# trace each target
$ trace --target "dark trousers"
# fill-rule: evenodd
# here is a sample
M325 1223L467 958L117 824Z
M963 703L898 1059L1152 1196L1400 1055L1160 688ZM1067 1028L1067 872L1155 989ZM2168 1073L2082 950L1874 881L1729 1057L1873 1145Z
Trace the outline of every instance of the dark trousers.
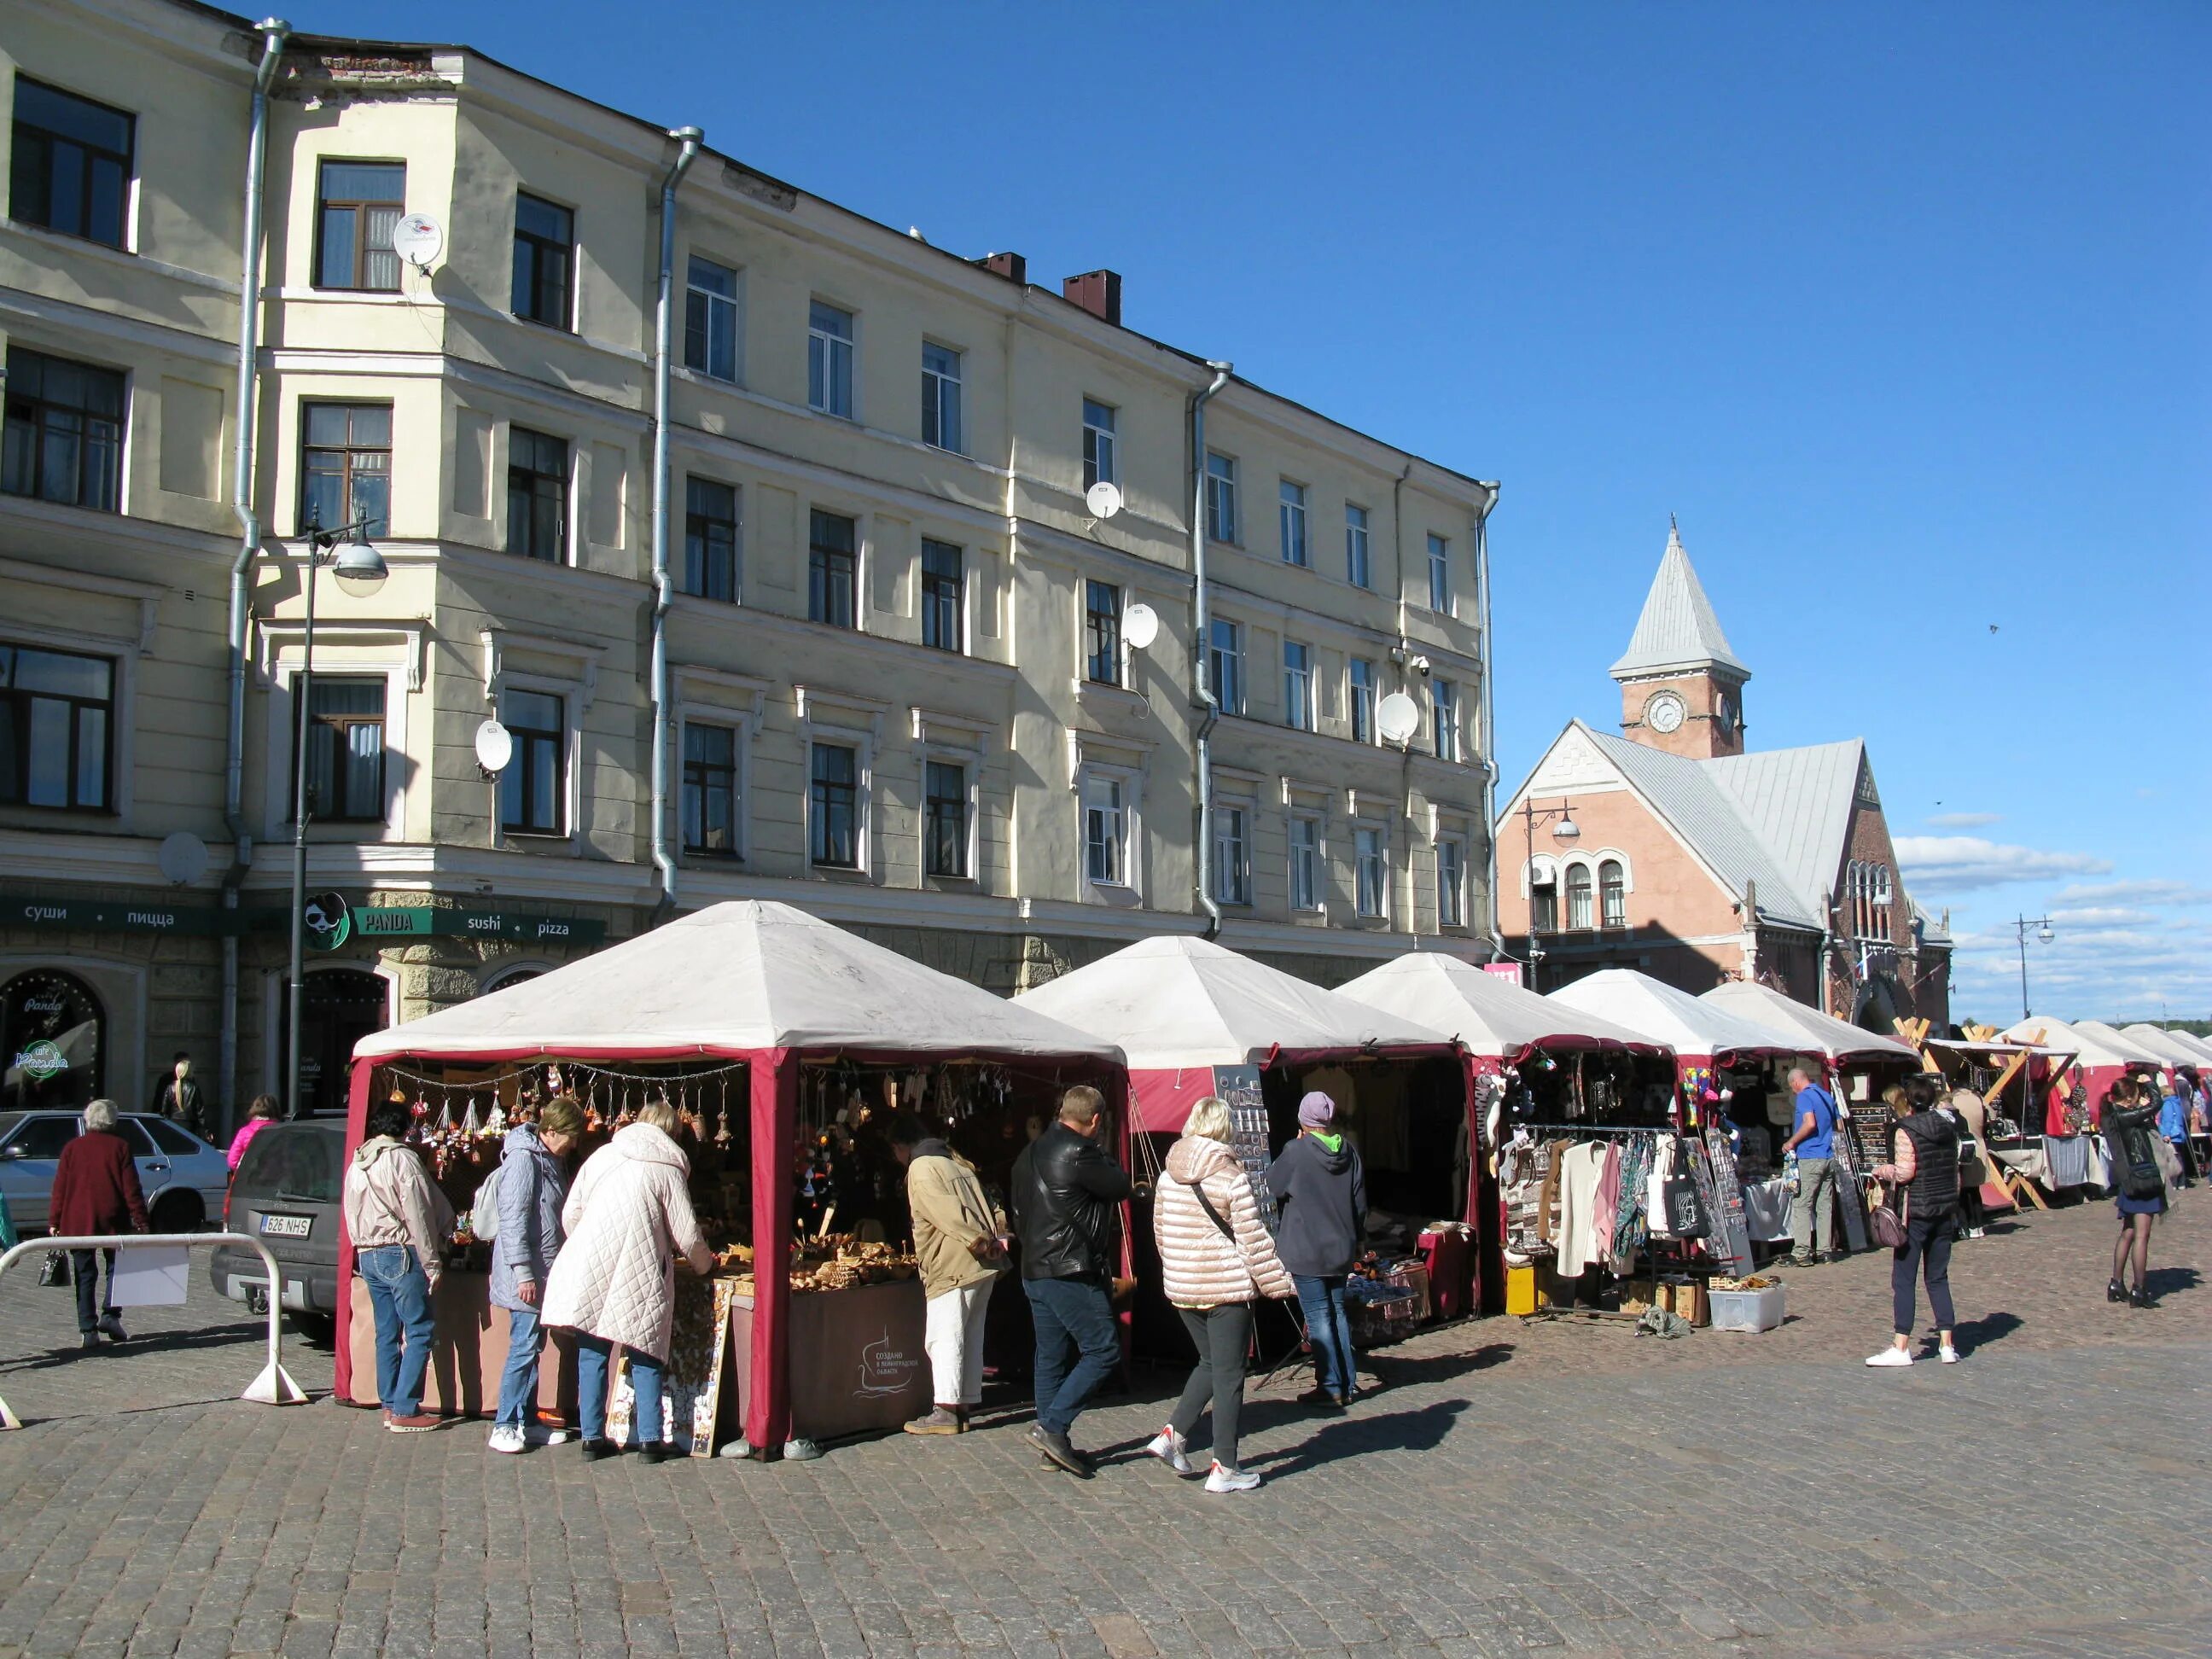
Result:
M1907 1242L1894 1251L1892 1273L1894 1331L1909 1338L1916 1325L1916 1281L1923 1268L1931 1314L1939 1330L1954 1329L1954 1312L1948 1277L1956 1210L1947 1208L1931 1216L1913 1215L1907 1219Z
M1025 1279L1023 1285L1032 1312L1036 1340L1034 1377L1036 1422L1048 1432L1067 1435L1089 1398L1112 1372L1120 1358L1119 1333L1106 1287L1097 1280L1066 1278ZM1069 1348L1076 1350L1075 1364L1069 1365Z
M74 1249L69 1252L76 1295L78 1327L82 1335L95 1334L100 1318L117 1316L113 1297L113 1278L118 1252L112 1249L102 1251ZM97 1256L106 1256L106 1296L100 1294Z
M1251 1304L1236 1302L1202 1310L1176 1309L1199 1356L1170 1419L1170 1427L1187 1440L1194 1432L1210 1401L1212 1411L1212 1456L1226 1468L1237 1468L1239 1420L1253 1322Z

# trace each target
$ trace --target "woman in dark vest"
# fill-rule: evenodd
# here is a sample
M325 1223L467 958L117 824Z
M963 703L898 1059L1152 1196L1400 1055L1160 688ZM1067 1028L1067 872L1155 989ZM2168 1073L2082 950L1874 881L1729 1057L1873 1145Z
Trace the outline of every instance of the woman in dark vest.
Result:
M1959 1125L1950 1115L1933 1109L1942 1079L1923 1074L1910 1079L1905 1086L1904 1114L1895 1123L1893 1161L1876 1167L1874 1175L1906 1186L1906 1242L1894 1251L1892 1276L1894 1337L1893 1345L1867 1359L1875 1367L1907 1366L1913 1363L1911 1346L1916 1318L1916 1277L1924 1269L1928 1297L1940 1336L1939 1357L1943 1364L1955 1364L1960 1357L1954 1340L1954 1312L1947 1277L1960 1194Z
M2121 1079L2106 1094L2100 1124L2106 1139L2120 1230L2113 1253L2112 1274L2107 1287L2108 1300L2144 1308L2153 1305L2147 1289L2149 1242L2154 1217L2166 1212L2164 1177L2150 1139L2160 1103L2147 1097L2131 1079ZM2123 1288L2130 1255L2133 1256L2133 1291Z

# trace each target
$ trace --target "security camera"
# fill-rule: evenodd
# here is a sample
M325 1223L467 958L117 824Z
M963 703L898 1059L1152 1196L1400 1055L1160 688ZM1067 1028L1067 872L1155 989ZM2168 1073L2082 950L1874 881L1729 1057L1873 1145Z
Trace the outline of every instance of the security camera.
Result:
M1425 656L1415 656L1410 665L1413 671L1425 677L1430 676L1431 671L1431 665L1429 659Z

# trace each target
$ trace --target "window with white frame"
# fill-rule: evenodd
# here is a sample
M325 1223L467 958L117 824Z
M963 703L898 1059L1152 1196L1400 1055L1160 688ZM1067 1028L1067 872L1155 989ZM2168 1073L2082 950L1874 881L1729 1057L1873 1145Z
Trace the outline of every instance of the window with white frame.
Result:
M1285 478L1279 482L1279 526L1282 562L1305 568L1310 563L1308 529L1307 486Z
M1577 862L1569 866L1566 872L1567 927L1571 930L1586 930L1594 927L1592 872L1588 865Z
M851 313L817 300L811 302L808 353L810 406L818 411L848 420L854 418L854 380L855 318Z
M1626 874L1624 864L1618 859L1607 859L1599 866L1599 880L1601 925L1608 929L1626 927Z
M1084 776L1081 791L1086 880L1094 884L1118 887L1129 886L1129 808L1127 781L1113 774L1090 772Z
M1440 760L1458 761L1461 757L1459 702L1458 686L1455 681L1437 678L1431 681L1431 693L1435 754Z
M499 718L513 738L512 759L500 775L501 829L510 834L556 836L567 834L568 753L564 699L557 695L510 687L501 692Z
M1212 811L1212 896L1219 902L1248 906L1251 902L1251 810L1246 806L1216 804Z
M1120 586L1089 578L1086 581L1085 615L1085 679L1100 684L1120 685L1122 680L1121 624L1123 594Z
M313 680L310 708L305 710L307 811L313 821L342 823L382 823L386 812L385 782L386 682L386 678L318 675Z
M686 720L683 726L683 766L681 811L683 846L684 852L709 857L734 858L738 854L738 826L739 808L739 734L735 727Z
M1382 918L1386 913L1389 877L1387 831L1378 826L1358 826L1354 832L1355 910L1361 918Z
M957 453L963 453L962 353L929 341L922 345L921 380L922 411L922 441L930 446Z
M1442 536L1430 532L1426 540L1429 586L1429 609L1440 614L1449 615L1452 610L1449 540Z
M1210 621L1207 668L1209 687L1222 714L1242 714L1244 708L1243 651L1241 624L1218 617Z
M738 378L738 272L716 262L693 254L689 259L687 274L684 359L686 368L714 379L734 383Z
M1298 730L1310 731L1315 730L1316 711L1311 647L1306 644L1285 640L1283 645L1283 666L1285 725Z
M1086 490L1101 482L1119 484L1117 414L1115 407L1086 397L1082 400L1084 486Z
M1465 926L1465 853L1463 842L1456 839L1440 839L1436 845L1438 925L1445 928Z
M926 763L924 813L924 868L929 877L966 879L973 875L970 855L970 815L968 768L957 763L932 759Z
M1350 658L1347 667L1348 697L1347 702L1352 741L1371 744L1376 741L1376 665L1370 659Z
M1322 907L1322 851L1320 820L1311 817L1293 817L1290 824L1290 887L1291 908L1297 911L1319 911Z
M1234 458L1209 450L1206 458L1206 534L1214 540L1234 544L1238 538L1237 463Z
M400 258L392 246L392 234L404 209L405 164L325 158L319 163L318 216L313 286L327 289L398 293L400 289Z
M961 546L924 538L921 544L921 601L923 644L928 647L957 653L963 652L964 554Z
M1352 585L1364 588L1371 586L1370 513L1366 507L1346 503L1345 539L1346 578Z
M865 784L858 746L817 739L811 744L809 812L810 861L817 867L860 869Z

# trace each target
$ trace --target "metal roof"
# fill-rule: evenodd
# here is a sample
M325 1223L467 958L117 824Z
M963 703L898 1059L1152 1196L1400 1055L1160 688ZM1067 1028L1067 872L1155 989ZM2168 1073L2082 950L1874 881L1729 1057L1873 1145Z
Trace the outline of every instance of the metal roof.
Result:
M1751 671L1735 656L1674 527L1626 653L1612 665L1614 678L1681 671L1716 665L1742 678L1749 678Z
M1834 885L1841 865L1864 752L1863 741L1855 738L1842 742L1715 758L1702 764L1735 801L1767 851L1789 874L1799 902L1814 914Z

